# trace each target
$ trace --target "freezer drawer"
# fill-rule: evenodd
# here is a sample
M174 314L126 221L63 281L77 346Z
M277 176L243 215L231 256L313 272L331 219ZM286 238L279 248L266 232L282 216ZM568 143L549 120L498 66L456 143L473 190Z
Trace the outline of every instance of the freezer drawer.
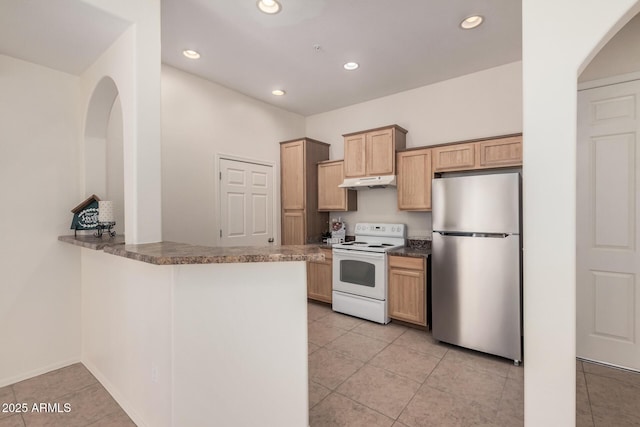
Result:
M434 232L433 238L432 273L432 320L433 337L441 341L519 361L522 359L521 345L520 235L509 235L505 237L475 237L460 235L444 235Z

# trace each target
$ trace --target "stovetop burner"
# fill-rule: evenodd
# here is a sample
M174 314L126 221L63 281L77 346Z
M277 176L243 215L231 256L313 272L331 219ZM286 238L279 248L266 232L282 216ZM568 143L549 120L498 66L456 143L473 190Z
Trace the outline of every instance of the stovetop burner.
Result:
M406 234L406 228L404 224L357 223L355 229L355 241L346 242L332 246L337 249L347 249L355 251L384 252L404 246Z

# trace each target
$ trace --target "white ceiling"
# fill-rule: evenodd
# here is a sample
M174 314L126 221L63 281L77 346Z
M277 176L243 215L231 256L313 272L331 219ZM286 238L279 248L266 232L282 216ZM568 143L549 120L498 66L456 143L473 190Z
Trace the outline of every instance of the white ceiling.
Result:
M0 53L76 75L80 74L100 56L130 24L123 20L103 12L79 0L0 0Z
M255 98L305 116L331 110L515 61L521 60L521 0L280 0L283 11L275 15L262 14L256 7L256 0L162 0L162 62L200 76ZM127 26L126 22L95 9L80 0L1 0L0 5L0 53L37 63L74 74L81 74ZM477 29L464 31L458 28L461 19L473 14L484 15L485 23ZM198 50L203 56L197 61L185 59L180 52L186 48ZM348 61L360 62L360 69L346 72L341 66ZM274 97L270 91L280 87L288 93L282 97Z

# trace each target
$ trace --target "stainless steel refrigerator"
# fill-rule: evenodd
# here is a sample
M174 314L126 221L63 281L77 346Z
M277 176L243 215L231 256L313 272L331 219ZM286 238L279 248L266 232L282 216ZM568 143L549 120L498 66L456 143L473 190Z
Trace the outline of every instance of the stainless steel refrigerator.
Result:
M522 359L521 325L522 321L521 296L522 292L521 185L520 173L516 172L437 178L433 179L432 198L433 240L432 247L432 336L441 341L511 359L518 365Z

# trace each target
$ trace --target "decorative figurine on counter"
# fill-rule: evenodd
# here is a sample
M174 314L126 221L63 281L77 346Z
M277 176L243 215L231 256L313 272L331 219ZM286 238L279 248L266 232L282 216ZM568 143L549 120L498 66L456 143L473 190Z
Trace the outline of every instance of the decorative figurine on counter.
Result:
M338 220L332 218L331 225L331 244L337 243L341 243L345 241L346 233L346 224L339 217Z
M96 237L102 237L103 230L106 230L110 237L115 237L116 232L111 229L116 225L113 207L113 201L98 201L98 219L97 232L93 234Z
M92 195L70 211L74 214L71 226L70 228L74 230L74 235L77 235L77 230L92 230L98 228L98 204L100 199L96 195Z

